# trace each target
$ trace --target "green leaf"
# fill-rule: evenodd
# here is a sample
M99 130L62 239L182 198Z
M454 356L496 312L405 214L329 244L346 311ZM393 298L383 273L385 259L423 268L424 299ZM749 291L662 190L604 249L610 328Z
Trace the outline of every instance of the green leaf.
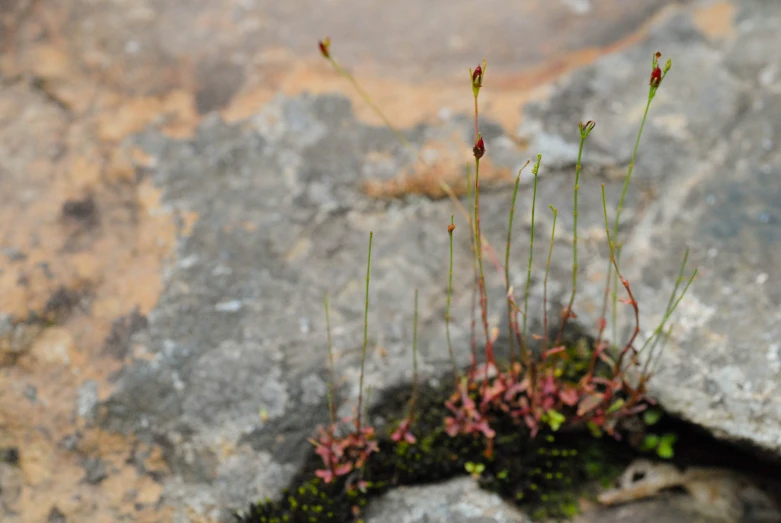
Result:
M654 450L659 446L660 439L657 434L647 434L641 444L640 449L642 452L646 452Z
M674 455L674 451L673 447L677 439L677 434L668 433L668 434L663 435L659 442L657 449L657 454L660 458L667 459L671 459Z
M611 414L619 410L623 407L625 403L623 399L620 398L611 404L611 406L607 409L606 414Z
M593 437L597 438L601 438L603 434L602 428L598 426L595 422L591 421L590 420L587 424L587 425Z
M564 415L553 409L547 411L545 416L545 420L549 425L554 432L559 429L566 419Z
M657 423L661 419L662 415L661 410L657 409L646 410L643 416L643 421L646 425L651 426Z

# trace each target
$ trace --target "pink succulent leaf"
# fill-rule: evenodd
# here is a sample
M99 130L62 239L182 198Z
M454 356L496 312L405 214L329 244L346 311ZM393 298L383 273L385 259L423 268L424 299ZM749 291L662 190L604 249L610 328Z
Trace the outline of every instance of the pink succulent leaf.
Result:
M340 465L334 469L334 475L339 476L345 475L352 471L353 467L352 463L347 462L341 465Z
M601 404L604 398L601 393L596 393L589 396L584 396L581 400L578 406L577 413L578 416L582 416L587 413L593 410Z
M475 428L484 434L487 438L491 439L495 437L495 431L493 430L485 419L481 419L475 426Z
M446 432L449 436L453 437L457 435L459 431L459 425L455 418L451 417L445 417L445 428Z
M333 473L329 470L323 469L319 469L315 471L315 475L319 478L323 480L325 484L329 484L334 478L334 477Z
M569 387L559 392L559 397L564 404L569 406L573 406L577 404L579 399L578 391L573 387Z

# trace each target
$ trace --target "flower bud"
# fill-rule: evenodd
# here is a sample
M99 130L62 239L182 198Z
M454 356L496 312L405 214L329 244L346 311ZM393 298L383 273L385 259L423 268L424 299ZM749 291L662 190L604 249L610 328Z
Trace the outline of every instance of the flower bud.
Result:
M662 71L657 65L653 70L651 74L649 85L652 87L659 87L662 79Z
M483 138L480 136L474 146L473 151L475 158L479 160L485 153L485 147Z
M321 53L323 57L328 58L330 58L330 54L329 49L331 41L330 42L330 37L326 37L325 39L318 42L318 45Z
M478 64L472 74L472 81L474 86L476 87L480 87L482 83L482 76L483 72L481 66L479 65Z
M580 132L582 138L586 138L595 127L595 122L589 119L585 124L581 122L578 124Z
M447 226L449 227L447 229L449 234L452 235L452 234L456 227L455 224L451 224Z

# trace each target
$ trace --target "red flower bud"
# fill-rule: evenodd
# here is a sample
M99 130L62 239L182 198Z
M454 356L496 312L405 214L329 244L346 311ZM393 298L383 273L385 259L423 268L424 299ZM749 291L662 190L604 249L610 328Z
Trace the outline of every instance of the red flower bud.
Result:
M330 37L326 37L325 39L318 42L318 44L321 54L326 58L330 58L330 54L329 50L330 44Z
M454 224L450 224L447 229L449 234L453 235L452 234L455 229L455 225Z
M480 65L477 65L474 71L473 72L472 77L473 83L477 83L481 82L482 78L482 69Z
M659 87L662 79L662 71L660 67L656 66L653 70L651 74L649 85L653 87Z
M482 137L479 137L479 138L475 144L473 151L475 158L479 160L481 158L482 158L485 153L485 146Z

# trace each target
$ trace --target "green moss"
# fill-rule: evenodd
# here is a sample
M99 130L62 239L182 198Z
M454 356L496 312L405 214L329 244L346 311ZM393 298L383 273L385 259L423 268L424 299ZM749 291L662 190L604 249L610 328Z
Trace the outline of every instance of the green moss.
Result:
M274 521L305 522L356 521L368 501L396 486L432 483L467 474L467 463L482 464L478 482L482 488L496 493L521 507L534 518L569 518L576 514L579 498L594 495L586 489L589 482L613 480L635 455L631 450L606 438L596 439L586 430L574 432L542 432L532 439L526 429L501 412L493 412L492 428L496 431L493 458L485 457L485 441L482 437L466 436L451 437L445 434L443 420L450 413L443 404L452 391L451 380L442 380L447 384L437 388L423 386L419 389L417 416L411 430L419 440L416 444L393 442L387 434L379 437L380 452L373 454L362 472L340 478L328 485L314 476L314 471L321 467L320 458L312 452L304 468L278 501L268 501L252 506L247 514L236 517L241 523L266 523ZM405 415L409 391L400 388L386 394L387 401L371 413L395 416L397 420ZM366 481L364 491L347 487L359 480Z

